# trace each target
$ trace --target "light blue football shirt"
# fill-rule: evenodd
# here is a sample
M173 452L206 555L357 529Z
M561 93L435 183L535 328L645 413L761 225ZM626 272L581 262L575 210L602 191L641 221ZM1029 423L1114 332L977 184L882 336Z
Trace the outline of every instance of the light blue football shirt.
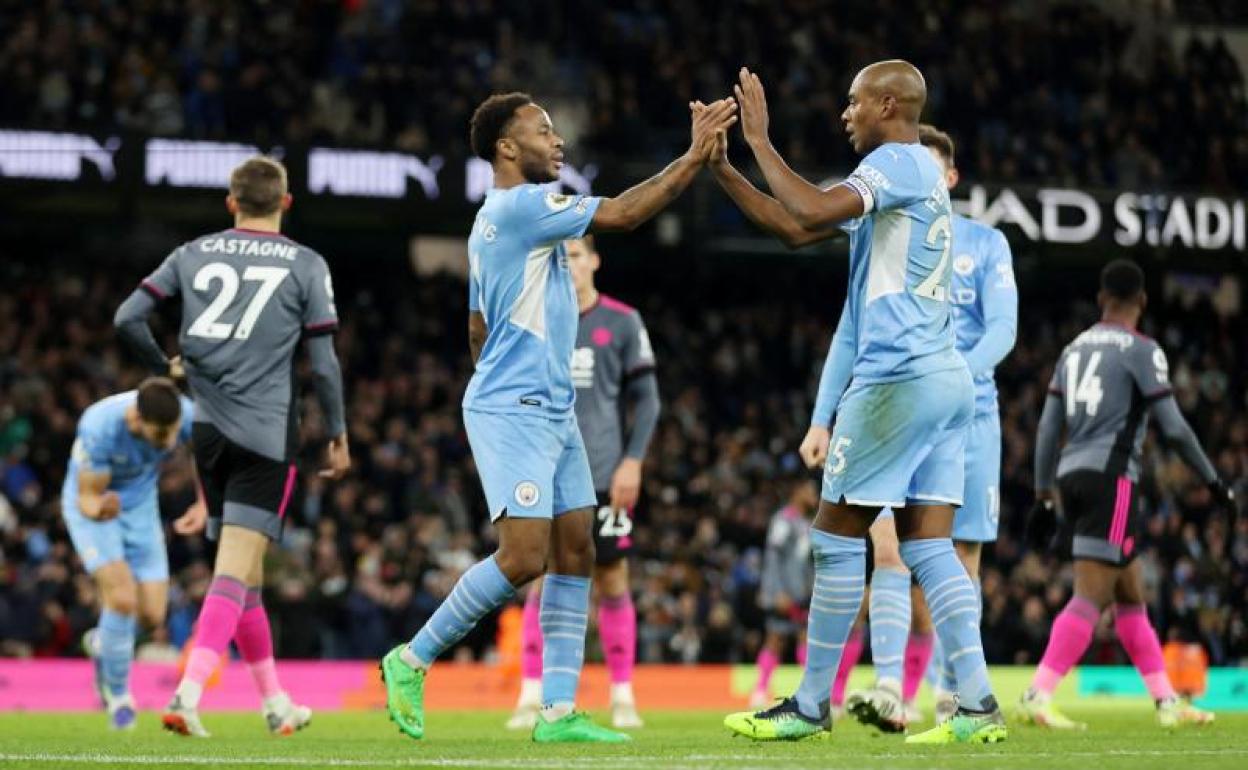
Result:
M997 409L997 391L994 375L995 365L1013 348L1018 316L1018 296L1008 242L999 230L956 214L953 218L953 252L951 298L957 350L965 357L974 379L976 415L987 414Z
M842 325L857 343L851 378L858 384L901 381L965 365L956 351L949 299L953 229L950 199L941 170L927 149L919 144L885 143L870 153L842 184L856 191L864 201L864 215L839 225L850 236L850 283Z
M483 314L488 333L462 403L465 409L487 412L525 414L539 413L554 417L571 416L575 395L570 370L577 332L579 312L563 241L584 235L602 198L579 195L563 195L538 185L526 184L506 189L491 189L479 210L468 241L470 269L469 309Z
M104 399L87 408L80 418L63 488L63 503L76 509L79 468L112 474L108 489L117 493L121 499L122 518L132 511L156 503L160 466L173 450L158 449L130 432L125 423L125 410L137 400L137 391L127 391ZM190 399L180 396L182 410L178 445L190 442L193 420L193 405Z

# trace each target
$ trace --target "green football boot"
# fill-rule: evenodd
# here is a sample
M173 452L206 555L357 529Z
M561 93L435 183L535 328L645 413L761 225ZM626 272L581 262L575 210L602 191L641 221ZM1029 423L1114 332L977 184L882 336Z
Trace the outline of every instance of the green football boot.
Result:
M726 716L723 725L735 734L761 741L782 740L792 741L824 739L830 737L831 725L829 702L825 700L820 706L821 717L817 719L810 718L800 712L795 698L785 698L772 708L756 712L739 712Z
M422 739L424 732L424 716L423 693L426 674L426 670L413 668L403 661L400 656L406 645L401 644L390 651L383 659L379 666L386 691L386 705L390 718L399 728L401 732L415 739Z
M998 743L1007 739L1008 733L1004 717L998 709L986 714L972 713L961 710L948 720L926 731L905 738L906 744L926 744L930 745L963 743L980 744Z
M589 742L610 743L618 743L632 741L631 736L595 724L585 712L574 711L554 721L547 721L545 717L539 713L532 734L532 740L537 743L585 743Z

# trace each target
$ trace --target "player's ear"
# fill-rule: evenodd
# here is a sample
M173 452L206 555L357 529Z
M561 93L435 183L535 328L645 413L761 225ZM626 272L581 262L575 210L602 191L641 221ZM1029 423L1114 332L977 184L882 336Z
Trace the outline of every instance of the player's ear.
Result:
M597 272L601 265L601 259L599 253L595 251L590 251L590 263L592 272Z
M1148 296L1145 290L1141 290L1139 297L1139 305L1141 313L1146 309L1148 302Z
M231 215L237 215L239 210L237 201L233 195L226 195L225 202L227 210Z
M947 188L950 190L954 189L960 180L960 176L958 171L956 168L950 167L946 173L946 178Z
M514 161L518 157L519 151L518 145L509 137L501 137L496 144L496 156Z
M289 211L293 204L293 194L287 192L283 197L280 206L280 210L283 212Z

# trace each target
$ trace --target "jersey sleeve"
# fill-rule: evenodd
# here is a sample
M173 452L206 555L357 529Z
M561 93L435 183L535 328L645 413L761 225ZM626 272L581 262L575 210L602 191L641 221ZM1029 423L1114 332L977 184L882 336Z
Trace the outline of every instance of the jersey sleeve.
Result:
M303 288L303 324L305 333L310 335L332 333L338 329L338 317L334 299L334 292L328 267L324 259L317 255L309 261L308 278Z
M189 444L191 440L194 417L194 404L192 400L184 396L179 398L181 406L181 423L178 441L181 444Z
M626 376L635 374L655 368L655 358L646 327L638 314L631 314L630 319L629 330L625 337L622 353L622 370Z
M886 211L903 207L924 199L929 191L924 191L919 170L913 158L907 153L886 145L878 148L861 161L857 168L842 183L857 192L864 202L864 215L876 211Z
M581 237L585 234L602 199L598 197L581 195L567 195L549 191L543 187L532 186L516 194L514 213L517 226L531 229L536 243L552 243Z
M978 293L983 310L984 334L964 355L972 374L977 376L999 364L1014 346L1016 340L1018 311L1018 293L1014 278L1011 254L1008 243L1001 231L993 229L983 244L984 258L977 276Z
M95 413L87 412L79 422L76 438L72 450L73 457L78 462L79 468L99 473L111 472L110 456L113 442L106 422Z
M1129 359L1132 377L1136 385L1147 400L1154 400L1169 395L1172 391L1169 375L1169 364L1164 351L1154 342L1148 340L1147 344L1134 346L1135 349Z
M1047 389L1049 394L1063 398L1065 395L1063 384L1063 374L1068 354L1065 348L1060 355L1054 369Z
M475 259L470 256L470 264L468 284L468 308L470 312L482 312L481 291L480 281L478 277L479 269L479 265Z
M168 255L158 268L146 277L140 284L141 288L158 301L162 301L179 293L180 283L178 268L178 259L187 247L183 245Z

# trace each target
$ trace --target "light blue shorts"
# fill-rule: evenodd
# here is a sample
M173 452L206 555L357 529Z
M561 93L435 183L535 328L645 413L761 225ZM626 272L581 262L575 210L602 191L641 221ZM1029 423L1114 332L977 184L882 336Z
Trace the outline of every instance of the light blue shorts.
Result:
M168 567L166 543L157 505L155 501L130 509L124 509L118 517L106 522L94 521L82 515L70 499L62 498L63 517L73 545L89 575L108 563L125 561L137 582L168 581Z
M973 383L965 367L934 373L899 382L851 385L839 404L823 478L822 497L829 502L872 507L900 507L913 503L946 503L960 506L963 500L965 443L974 408Z
M465 427L487 502L492 523L504 514L517 518L551 518L575 509L596 507L597 501L586 450L575 416L558 419L537 415L497 414L464 409Z
M965 459L965 490L963 507L956 511L951 535L955 541L992 542L997 539L1000 509L999 484L1000 480L1002 445L1000 422L997 410L976 416L968 429Z

